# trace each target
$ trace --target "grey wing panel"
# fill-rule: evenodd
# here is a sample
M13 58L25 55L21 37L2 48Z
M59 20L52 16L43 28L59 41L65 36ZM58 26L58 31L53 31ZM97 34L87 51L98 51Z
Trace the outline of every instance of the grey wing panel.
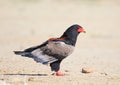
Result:
M59 60L53 57L43 53L41 50L42 49L37 49L32 52L30 53L32 54L35 61L37 62L41 62L43 64L48 64L56 61Z
M56 42L52 41L54 42L49 42L46 46L41 48L42 51L45 51L43 52L49 55L50 53L50 55L53 54L53 55L56 54L62 56L66 56L70 55L73 51L74 50L74 46L68 45L63 42L59 41ZM55 56L54 55L54 57L55 57Z

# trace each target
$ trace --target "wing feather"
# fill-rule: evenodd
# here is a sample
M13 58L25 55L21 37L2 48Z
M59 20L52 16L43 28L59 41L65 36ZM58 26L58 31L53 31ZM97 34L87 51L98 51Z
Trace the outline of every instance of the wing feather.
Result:
M37 62L39 62L43 64L53 63L53 62L64 59L66 57L72 53L74 46L68 45L66 44L62 41L56 41L52 40L54 41L47 41L40 45L26 49L23 51L15 51L15 55L16 54L24 56L31 58L32 58Z
M43 54L43 50L42 52L41 49L37 49L32 52L30 53L35 57L33 57L35 61L40 62L44 64L46 64L54 62L58 60L58 59L55 58L46 54Z

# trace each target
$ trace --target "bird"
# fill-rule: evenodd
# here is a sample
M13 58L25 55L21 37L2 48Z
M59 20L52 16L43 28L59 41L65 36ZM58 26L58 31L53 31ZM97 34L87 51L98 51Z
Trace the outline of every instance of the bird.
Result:
M72 54L72 53L74 50L76 43L78 35L83 32L84 33L86 32L83 27L77 24L74 24L72 25L66 29L66 31L62 34L63 35L57 38L50 38L41 44L39 45L28 48L22 51L15 51L13 52L17 55L21 55L21 56L30 58L34 59L34 61L41 63L44 65L49 65L51 69L51 71L54 71L54 75L59 76L64 76L65 74L60 71L60 65L63 59L64 59L71 54Z

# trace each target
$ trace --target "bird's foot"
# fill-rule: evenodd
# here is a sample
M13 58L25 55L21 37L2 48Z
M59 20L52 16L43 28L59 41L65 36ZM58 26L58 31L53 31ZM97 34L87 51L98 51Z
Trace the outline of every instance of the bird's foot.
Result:
M59 71L57 71L56 74L56 76L65 76L65 74Z
M52 75L59 76L65 76L65 74L59 71L57 71L57 72L52 74Z

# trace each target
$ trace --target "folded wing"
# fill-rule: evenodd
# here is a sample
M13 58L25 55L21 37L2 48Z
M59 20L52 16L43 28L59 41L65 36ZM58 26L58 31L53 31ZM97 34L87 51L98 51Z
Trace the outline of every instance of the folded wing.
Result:
M43 64L47 64L52 63L56 61L64 59L66 57L72 53L74 47L70 45L66 45L64 42L60 41L47 41L41 45L33 47L26 49L23 51L15 51L14 50L15 54L27 57L32 58L37 62L39 62Z

